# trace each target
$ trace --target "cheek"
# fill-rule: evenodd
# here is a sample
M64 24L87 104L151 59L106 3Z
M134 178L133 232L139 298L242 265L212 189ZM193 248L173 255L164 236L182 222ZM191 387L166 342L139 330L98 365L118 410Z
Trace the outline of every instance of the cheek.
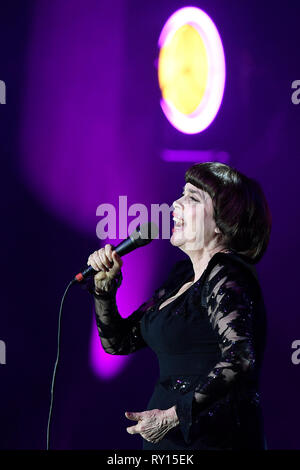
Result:
M206 223L206 220L207 216L205 206L202 204L197 204L197 205L193 207L193 215L192 217L194 222L198 228L204 227Z
M211 234L214 233L215 228L216 226L215 221L211 213L207 213L205 219L206 231Z
M206 212L204 205L200 204L195 205L191 206L187 209L186 216L186 228L187 228L189 232L198 233L202 233L205 228L207 215Z

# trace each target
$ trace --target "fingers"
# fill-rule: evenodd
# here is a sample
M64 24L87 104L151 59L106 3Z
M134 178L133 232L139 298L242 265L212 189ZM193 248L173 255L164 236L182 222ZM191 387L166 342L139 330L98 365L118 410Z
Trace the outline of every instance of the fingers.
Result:
M129 419L131 420L140 421L142 418L142 413L136 412L125 412L125 416ZM140 432L142 430L137 426L139 425L135 425L127 428L126 429L129 434L136 434Z
M100 271L94 276L94 280L97 282L98 282L102 281L106 279L106 275L104 271Z
M125 412L125 416L129 419L131 420L140 421L142 418L142 412ZM129 434L136 434L141 432L141 429L137 426L139 425L135 425L127 428L126 429Z
M97 251L96 251L91 255L89 257L87 263L88 265L92 266L92 267L95 271L99 271L104 269L104 266L103 266L100 258Z
M145 440L156 443L160 441L164 436L171 428L163 419L164 415L163 411L158 409L154 409L141 412L125 412L125 416L129 419L136 420L139 422L134 426L129 427L125 430L130 434L135 434L139 433Z
M113 264L112 252L113 250L111 245L110 244L106 244L104 248L107 259L109 260L110 264Z
M112 267L114 263L112 253L112 247L110 244L106 244L105 247L95 251L92 255L90 255L88 259L87 264L92 266L92 268L96 271L109 271Z
M140 433L140 429L135 426L130 427L126 428L127 432L130 434L135 434Z
M113 267L114 273L115 273L120 270L123 264L123 261L119 255L114 251L112 251L112 255L113 261L114 262Z
M143 413L144 412L125 412L125 416L129 419L131 420L140 421L142 419Z
M110 269L111 265L111 264L105 253L105 252L104 248L100 248L102 249L98 250L98 255L105 270L108 271Z
M141 421L143 416L143 412L125 412L125 415L128 419L136 421ZM140 423L137 424L137 425L126 428L127 432L130 434L136 434L141 432Z

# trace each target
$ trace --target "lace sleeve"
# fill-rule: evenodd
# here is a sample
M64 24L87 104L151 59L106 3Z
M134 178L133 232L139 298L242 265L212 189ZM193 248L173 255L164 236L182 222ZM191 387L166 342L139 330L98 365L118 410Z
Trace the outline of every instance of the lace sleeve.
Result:
M147 344L142 337L140 325L141 320L145 312L160 299L165 292L166 282L153 292L155 293L127 318L122 318L118 311L116 300L116 296L117 288L122 284L120 280L111 294L103 296L97 296L93 290L88 290L93 294L95 301L95 306L96 322L101 342L104 349L108 354L119 355L127 355L147 346Z
M116 355L127 355L147 346L143 339L140 330L140 322L143 312L141 307L135 311L128 318L122 318L119 313L116 303L116 296L114 295L110 298L105 298L105 299L95 296L95 304L96 324L103 349L109 354Z
M217 334L221 353L221 359L209 373L204 382L196 384L193 390L180 397L176 404L176 409L184 439L188 442L190 434L191 427L197 419L197 416L226 395L236 381L243 376L249 376L256 368L256 359L253 344L253 315L255 308L255 300L256 296L252 282L241 273L236 267L217 264L212 270L208 277L207 304L207 313L212 327Z

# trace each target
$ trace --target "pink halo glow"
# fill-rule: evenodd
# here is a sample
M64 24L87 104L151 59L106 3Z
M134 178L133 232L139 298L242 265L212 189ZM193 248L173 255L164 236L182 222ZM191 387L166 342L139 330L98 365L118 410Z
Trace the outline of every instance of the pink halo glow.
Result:
M224 51L221 39L217 29L214 23L206 13L200 9L195 7L185 7L176 11L167 21L161 32L158 41L158 45L160 49L169 43L177 30L185 24L190 24L199 32L206 48L208 60L208 84L201 102L195 111L189 115L186 115L177 110L172 103L162 98L160 104L165 115L171 124L178 130L187 134L193 134L198 133L204 130L212 123L220 108L224 92L226 71Z

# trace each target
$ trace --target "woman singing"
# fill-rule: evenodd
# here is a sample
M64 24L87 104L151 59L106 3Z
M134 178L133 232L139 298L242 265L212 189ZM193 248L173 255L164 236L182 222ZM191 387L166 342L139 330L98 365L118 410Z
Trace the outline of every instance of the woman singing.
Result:
M126 355L148 346L156 353L159 363L160 374L146 410L139 412L126 412L126 418L136 422L126 429L131 434L139 433L143 438L143 449L162 450L212 450L265 449L264 429L259 386L266 336L266 315L263 297L254 265L261 259L268 245L271 228L271 215L260 185L228 165L215 162L209 162L194 165L186 171L184 192L173 204L174 229L170 241L186 254L186 258L174 264L168 277L151 298L125 319L120 316L116 304L116 292L122 281L122 261L109 244L89 256L88 263L98 272L94 277L92 292L95 300L96 321L103 349L109 354Z

